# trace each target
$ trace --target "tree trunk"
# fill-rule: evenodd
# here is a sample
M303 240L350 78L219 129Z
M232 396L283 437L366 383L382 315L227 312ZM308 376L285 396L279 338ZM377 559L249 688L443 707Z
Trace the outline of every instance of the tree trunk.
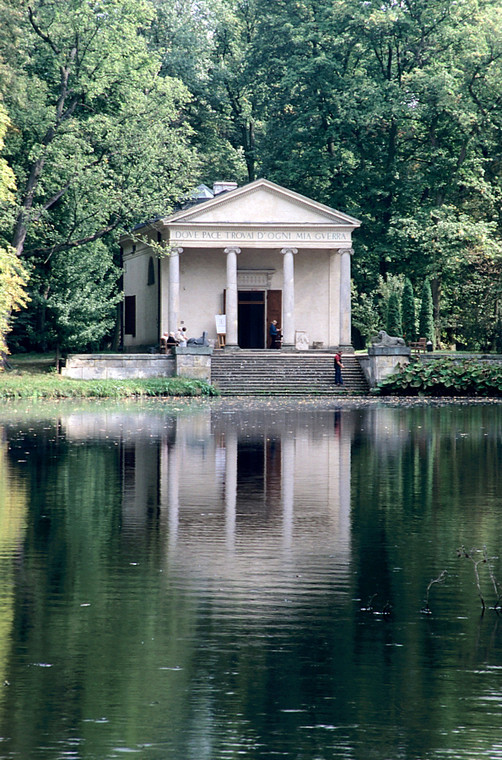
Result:
M34 196L45 162L45 156L36 160L32 166L26 188L24 199L16 223L13 239L13 246L18 257L22 256L26 237L30 211L32 210Z
M255 171L255 142L254 125L251 119L242 128L243 135L245 159L247 168L249 182L253 182L256 178Z

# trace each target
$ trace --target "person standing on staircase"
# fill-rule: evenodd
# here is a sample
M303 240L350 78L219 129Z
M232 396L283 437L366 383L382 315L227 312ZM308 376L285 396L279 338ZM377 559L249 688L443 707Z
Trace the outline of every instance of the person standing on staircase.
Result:
M335 385L339 385L342 386L343 384L342 372L341 371L343 368L341 351L339 349L334 357L335 379Z

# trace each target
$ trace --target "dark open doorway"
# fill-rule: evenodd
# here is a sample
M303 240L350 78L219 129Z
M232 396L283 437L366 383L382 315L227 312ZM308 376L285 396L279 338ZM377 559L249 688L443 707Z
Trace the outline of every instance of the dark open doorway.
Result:
M238 344L240 348L264 348L265 332L265 291L239 291L238 296Z
M238 344L240 348L254 348L261 349L269 347L269 325L273 319L277 320L278 325L281 330L282 306L282 290L270 290L268 291L238 291ZM226 291L223 291L223 310L226 310Z

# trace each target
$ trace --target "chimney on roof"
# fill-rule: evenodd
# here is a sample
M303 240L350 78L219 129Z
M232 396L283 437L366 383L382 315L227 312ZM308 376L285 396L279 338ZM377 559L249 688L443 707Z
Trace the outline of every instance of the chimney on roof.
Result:
M233 190L235 190L238 186L237 182L231 181L221 181L213 183L213 192L214 196L215 196L223 192L227 192Z

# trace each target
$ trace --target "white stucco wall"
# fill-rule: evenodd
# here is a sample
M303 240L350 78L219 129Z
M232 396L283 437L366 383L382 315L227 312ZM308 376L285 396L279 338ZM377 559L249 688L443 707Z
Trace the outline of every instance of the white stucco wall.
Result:
M138 246L137 252L124 251L124 296L136 296L136 336L124 335L124 346L136 346L155 345L159 341L157 312L158 306L158 268L156 258L154 258L155 283L147 286L149 260L152 255L151 249L145 246Z
M326 348L330 344L329 323L329 251L320 251L312 250L304 251L300 250L294 257L295 277L295 330L305 330L309 338L310 346L314 342L322 342Z

